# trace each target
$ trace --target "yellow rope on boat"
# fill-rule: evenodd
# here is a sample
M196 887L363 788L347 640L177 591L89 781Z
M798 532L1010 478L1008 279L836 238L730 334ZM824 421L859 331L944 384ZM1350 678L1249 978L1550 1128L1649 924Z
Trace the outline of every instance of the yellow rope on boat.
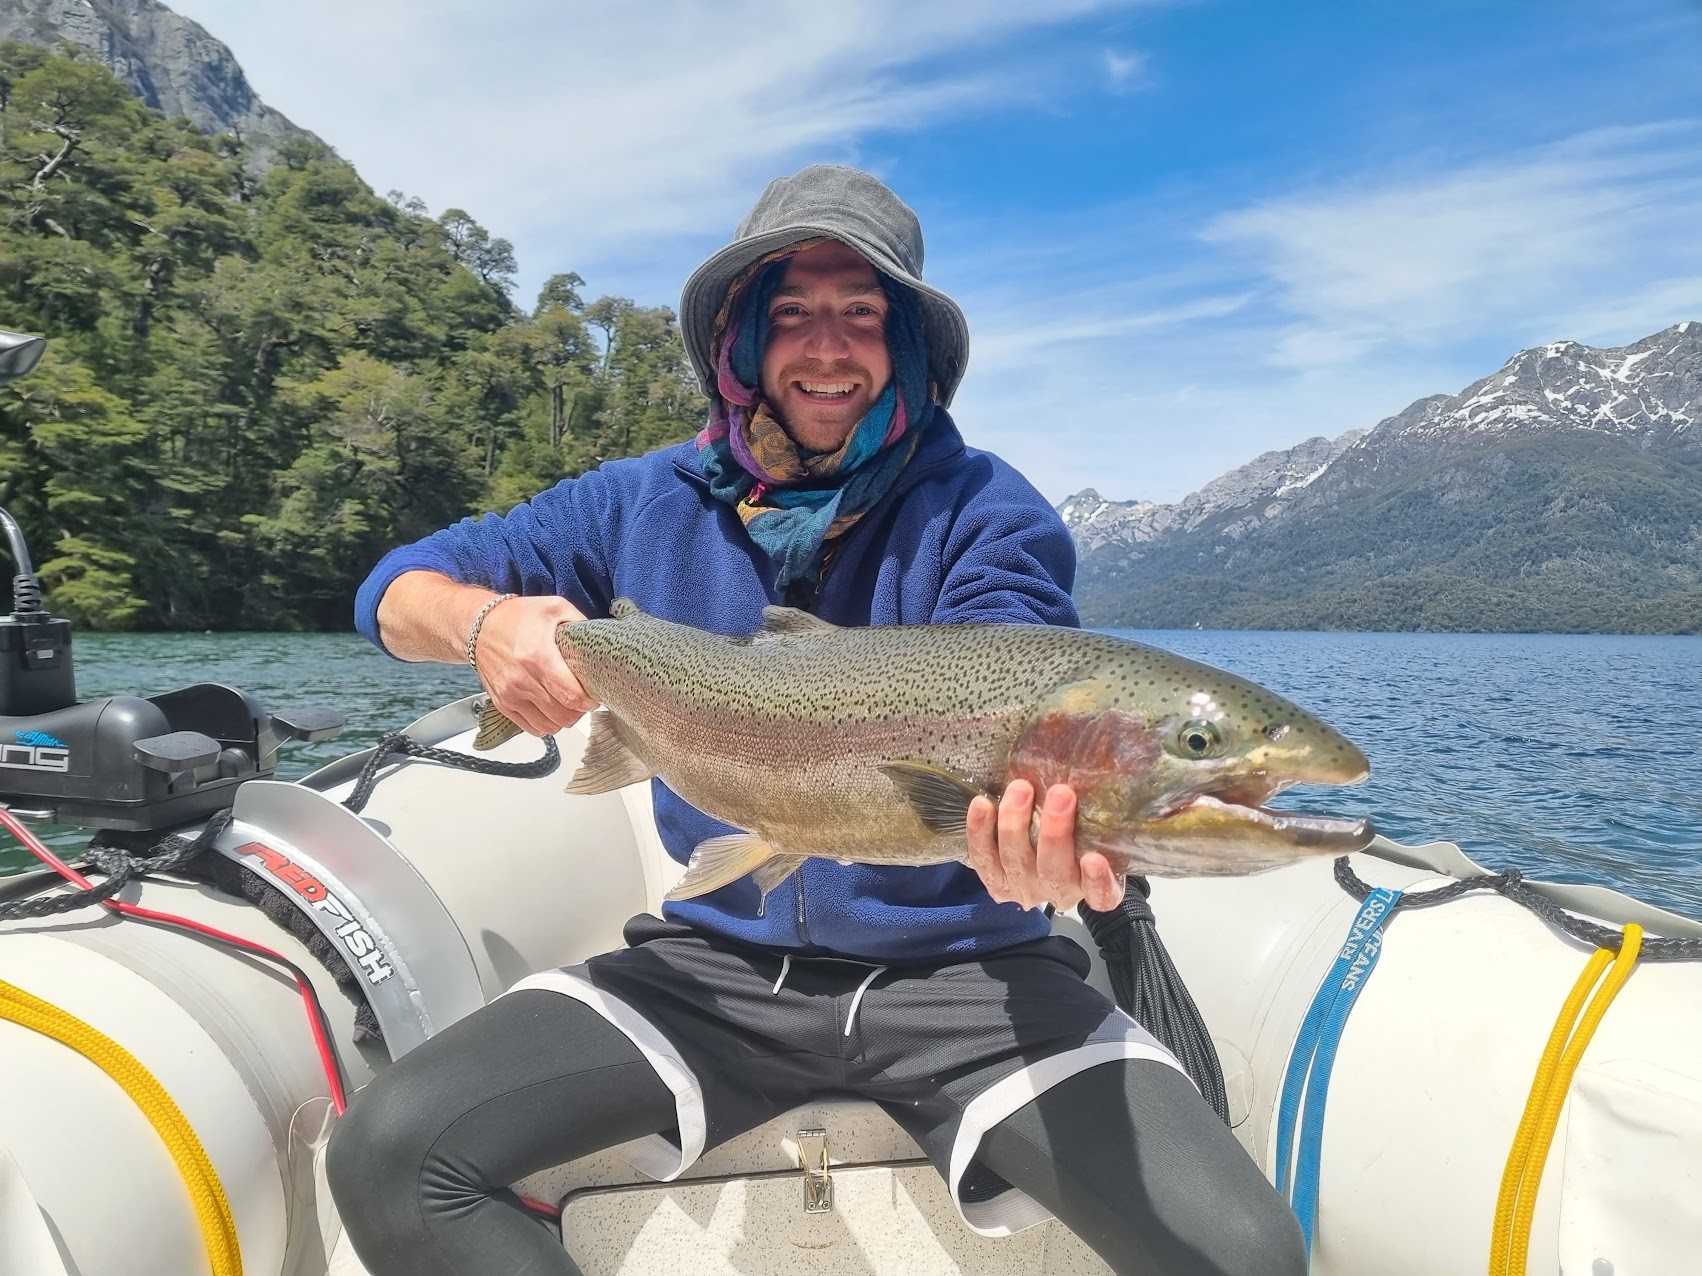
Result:
M107 1073L127 1094L155 1128L183 1177L204 1239L213 1276L241 1276L242 1264L235 1223L225 1192L208 1155L184 1114L157 1079L124 1047L66 1011L0 979L0 1019L25 1026L77 1051Z
M1488 1276L1526 1276L1528 1252L1538 1189L1561 1110L1582 1055L1612 1001L1631 973L1642 945L1643 929L1635 923L1626 924L1617 956L1605 947L1596 950L1565 1001L1546 1045L1504 1170L1494 1218ZM1612 967L1573 1031L1585 999L1611 962Z

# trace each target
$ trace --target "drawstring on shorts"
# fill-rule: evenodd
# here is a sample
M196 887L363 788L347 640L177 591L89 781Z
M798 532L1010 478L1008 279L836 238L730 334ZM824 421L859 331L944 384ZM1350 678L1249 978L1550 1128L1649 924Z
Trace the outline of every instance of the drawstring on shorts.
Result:
M888 966L876 964L855 991L846 1019L843 1036L850 1037L860 1005L865 993L877 977L886 972ZM775 995L779 994L789 974L792 961L792 954L784 954L779 974L770 992Z
M860 1003L865 992L877 977L886 971L887 967L883 965L873 968L857 989L848 1012L843 1035L847 1037L851 1035L852 1029Z

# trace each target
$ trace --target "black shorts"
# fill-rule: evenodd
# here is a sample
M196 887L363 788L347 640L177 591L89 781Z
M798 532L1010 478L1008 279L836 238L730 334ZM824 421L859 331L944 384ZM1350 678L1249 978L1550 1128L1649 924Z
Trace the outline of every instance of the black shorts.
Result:
M944 1176L968 1226L985 1236L1005 1236L1050 1217L1031 1197L972 1168L984 1134L1045 1090L1094 1064L1148 1058L1182 1069L1172 1053L1085 980L1090 960L1075 942L1058 935L967 960L925 965L882 965L837 958L788 956L744 945L644 914L628 921L624 948L571 967L531 975L514 986L559 991L594 1009L638 1046L675 1095L678 1129L619 1148L636 1169L661 1181L676 1178L706 1150L803 1104L836 1094L875 1100L910 1134Z

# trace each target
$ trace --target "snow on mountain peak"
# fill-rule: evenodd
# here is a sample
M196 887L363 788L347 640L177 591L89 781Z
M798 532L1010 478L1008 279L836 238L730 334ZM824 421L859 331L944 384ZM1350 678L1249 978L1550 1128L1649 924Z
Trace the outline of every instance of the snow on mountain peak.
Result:
M1190 531L1219 516L1222 535L1231 541L1295 508L1311 508L1361 484L1368 470L1419 451L1448 450L1469 440L1576 428L1625 435L1677 435L1702 417L1702 323L1686 321L1622 347L1596 348L1565 339L1519 352L1494 373L1453 396L1435 395L1418 401L1369 430L1352 430L1333 440L1317 437L1286 450L1268 452L1216 479L1174 504L1108 500L1089 488L1057 506L1084 554L1114 543L1134 548L1169 534ZM1338 462L1351 451L1355 458L1344 475Z

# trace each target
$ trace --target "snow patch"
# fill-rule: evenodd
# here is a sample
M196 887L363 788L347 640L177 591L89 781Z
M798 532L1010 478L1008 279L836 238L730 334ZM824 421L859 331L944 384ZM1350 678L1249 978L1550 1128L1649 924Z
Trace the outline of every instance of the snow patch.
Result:
M1305 477L1299 480L1283 484L1276 489L1272 496L1278 496L1307 487L1324 473L1329 467L1331 462L1327 461Z
M1651 355L1654 351L1643 351L1628 355L1610 375L1615 379L1621 382L1625 382L1631 369L1639 362Z

